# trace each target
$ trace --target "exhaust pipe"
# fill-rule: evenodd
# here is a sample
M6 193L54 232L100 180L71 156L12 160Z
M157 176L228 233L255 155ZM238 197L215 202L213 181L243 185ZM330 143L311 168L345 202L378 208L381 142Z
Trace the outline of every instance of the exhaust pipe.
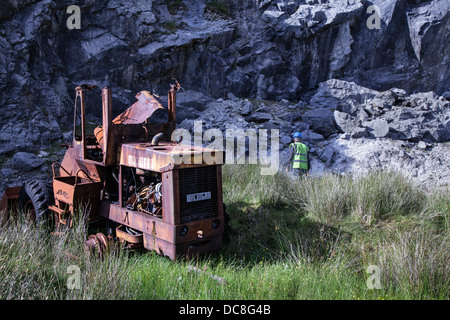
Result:
M155 135L152 140L151 143L152 146L157 146L159 145L159 141L164 137L164 133L159 133Z

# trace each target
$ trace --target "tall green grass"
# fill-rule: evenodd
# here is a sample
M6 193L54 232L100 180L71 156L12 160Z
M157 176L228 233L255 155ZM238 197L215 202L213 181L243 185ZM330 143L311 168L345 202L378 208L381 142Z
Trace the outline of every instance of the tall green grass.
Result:
M251 237L248 244L258 243L279 253L276 261L284 260L294 264L301 262L306 263L314 270L318 268L333 268L347 271L340 274L341 278L356 274L361 282L368 277L366 270L369 265L377 265L381 270L383 289L377 292L382 296L410 299L432 298L444 299L449 297L450 275L448 265L450 251L449 236L450 194L448 189L427 193L415 186L412 181L396 173L378 171L356 177L328 174L318 177L304 177L296 180L284 173L269 177L259 177L256 169L226 167L229 200L242 199L248 194L251 201L240 202L232 216L239 216L237 230L242 230L246 222L252 230L259 232L261 238L244 231L238 240ZM265 198L265 205L260 199Z
M127 267L129 269L129 261L121 250L113 249L103 258L86 252L83 246L83 242L87 236L87 225L80 219L76 221L72 229L63 229L56 233L51 233L44 227L35 224L19 215L19 217L11 220L0 228L0 299L37 299L41 300L84 299L112 299L131 298L132 292L125 281ZM78 269L80 289L70 284L72 277Z
M450 260L450 244L448 235L439 235L429 229L421 228L417 228L412 230L401 233L397 232L390 237L386 237L378 244L377 263L382 270L389 270L383 274L383 282L385 287L389 288L400 295L409 299L419 298L424 299L448 299L450 290L450 267L448 263Z
M299 193L305 195L305 210L310 217L325 223L333 223L350 217L369 225L389 216L419 213L426 200L425 194L413 186L412 182L398 174L376 171L363 176L355 177L328 174L315 179L305 179L298 185Z
M221 251L200 257L194 257L174 262L149 251L127 251L114 247L103 259L85 252L82 244L88 234L88 228L81 218L74 227L55 237L25 220L11 221L0 228L0 299L449 299L449 228L450 190L426 193L401 176L393 173L375 172L359 177L332 175L295 179L281 172L273 176L260 176L260 167L251 165L227 166L223 166L223 191L231 228L229 240ZM379 266L381 289L370 289L367 285L367 266ZM81 289L68 289L67 282L70 276L67 268L72 265L79 267L81 274Z

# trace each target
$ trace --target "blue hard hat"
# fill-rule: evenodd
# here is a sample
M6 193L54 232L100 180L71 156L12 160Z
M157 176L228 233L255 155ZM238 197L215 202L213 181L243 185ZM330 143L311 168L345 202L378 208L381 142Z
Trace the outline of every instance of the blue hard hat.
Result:
M294 138L301 138L302 136L300 132L295 132L293 135Z

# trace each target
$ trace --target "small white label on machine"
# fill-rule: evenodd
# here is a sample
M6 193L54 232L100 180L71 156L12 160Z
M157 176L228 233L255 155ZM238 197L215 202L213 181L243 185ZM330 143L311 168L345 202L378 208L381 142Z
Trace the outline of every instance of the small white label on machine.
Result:
M211 199L211 192L203 192L201 193L187 194L186 197L186 202L194 202L198 201L207 200Z

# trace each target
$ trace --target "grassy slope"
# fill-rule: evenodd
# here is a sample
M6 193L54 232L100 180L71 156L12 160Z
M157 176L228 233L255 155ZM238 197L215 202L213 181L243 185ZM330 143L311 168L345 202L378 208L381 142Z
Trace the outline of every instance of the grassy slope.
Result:
M449 231L450 191L428 195L413 187L410 182L396 175L376 172L358 179L349 177L327 176L311 179L293 180L283 174L272 176L261 176L258 166L224 166L224 197L231 220L231 238L222 251L201 258L174 262L150 252L134 252L114 251L102 260L92 257L86 258L81 243L87 234L81 223L76 229L55 240L45 239L42 232L29 224L10 224L0 229L0 299L33 298L50 299L449 299ZM67 290L67 267L71 265L78 265L81 271L81 290ZM380 269L382 289L367 289L368 265L377 265ZM189 271L190 265L206 271L202 273ZM227 282L220 283L212 275L222 278Z

